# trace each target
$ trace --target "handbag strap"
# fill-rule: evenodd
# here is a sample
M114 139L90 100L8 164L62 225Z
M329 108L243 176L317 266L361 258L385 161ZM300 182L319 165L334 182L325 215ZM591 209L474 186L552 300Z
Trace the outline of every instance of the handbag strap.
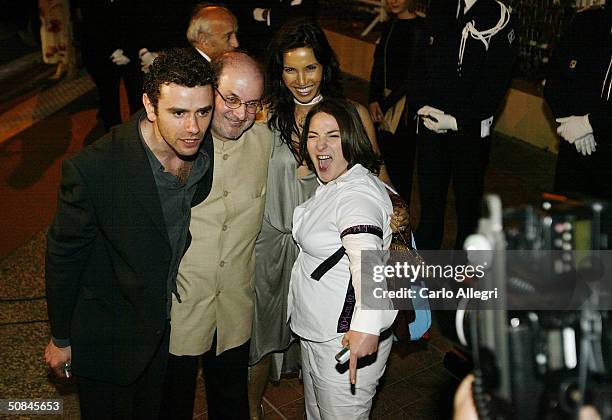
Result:
M395 190L385 183L384 184L387 190L394 209L397 207L405 208L409 214L409 210L405 203L399 194ZM398 236L406 247L410 250L415 250L412 244L412 230L409 224L406 235L400 231L394 232L394 237Z

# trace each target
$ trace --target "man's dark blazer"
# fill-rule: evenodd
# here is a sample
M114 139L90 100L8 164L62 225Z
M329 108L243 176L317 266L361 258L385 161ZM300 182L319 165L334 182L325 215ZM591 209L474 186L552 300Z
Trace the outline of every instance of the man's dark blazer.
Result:
M283 24L295 18L304 17L316 19L318 6L318 0L304 0L298 5L291 6L291 0L236 0L238 1L228 2L228 6L238 19L239 29L238 38L242 49L246 50L258 56L263 57L267 51L268 45L273 37ZM255 21L253 17L253 8L262 8L270 10L270 26L265 22Z
M128 122L115 127L111 132L73 158L64 162L56 216L49 230L46 259L47 302L52 335L58 339L69 338L72 348L72 364L75 375L121 384L131 384L144 370L158 348L167 326L167 280L171 256L171 249L156 185L147 155L139 136L138 125L143 109ZM192 206L204 200L210 191L212 182L213 150L212 139L208 133L202 146L210 162L209 169L197 188Z

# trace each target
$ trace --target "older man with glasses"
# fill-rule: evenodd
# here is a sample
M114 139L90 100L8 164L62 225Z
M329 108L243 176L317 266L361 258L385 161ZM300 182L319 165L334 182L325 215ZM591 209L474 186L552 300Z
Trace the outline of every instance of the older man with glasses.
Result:
M265 200L268 161L271 153L272 135L264 122L256 122L256 113L261 110L261 98L263 91L263 76L257 62L243 52L227 52L215 60L218 78L212 127L215 160L211 192L206 200L192 209L190 228L192 239L189 250L182 259L177 278L180 300L174 299L171 317L170 355L165 387L163 418L192 419L198 362L201 357L210 419L248 419L247 381L249 349L254 302L253 281L255 266L254 245L261 227Z

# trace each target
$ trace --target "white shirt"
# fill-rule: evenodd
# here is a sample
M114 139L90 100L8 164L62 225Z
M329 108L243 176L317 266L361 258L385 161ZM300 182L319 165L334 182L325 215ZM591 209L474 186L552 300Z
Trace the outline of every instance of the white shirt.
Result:
M211 58L205 53L199 49L195 47L194 47L198 53L204 57L209 63L211 62Z
M377 335L393 324L397 311L361 310L361 288L360 249L380 250L389 248L391 237L390 220L393 210L388 194L383 183L359 163L336 179L318 187L314 196L295 209L293 217L293 235L301 250L293 267L288 300L288 316L292 330L301 337L315 342L324 342L343 335L337 332L338 322L343 307L351 272L356 301L350 329ZM344 244L347 255L318 281L312 279L311 275L316 268ZM341 241L340 232L357 225L372 225L382 228L383 240L372 234L347 235Z

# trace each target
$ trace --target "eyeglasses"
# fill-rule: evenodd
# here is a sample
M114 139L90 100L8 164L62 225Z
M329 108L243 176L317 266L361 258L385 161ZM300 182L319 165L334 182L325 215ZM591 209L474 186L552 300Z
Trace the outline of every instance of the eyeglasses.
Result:
M247 112L251 114L255 114L260 111L262 106L260 100L255 100L244 102L240 100L240 98L232 96L226 98L216 87L215 90L221 97L224 101L227 107L234 109L238 109L244 104Z

